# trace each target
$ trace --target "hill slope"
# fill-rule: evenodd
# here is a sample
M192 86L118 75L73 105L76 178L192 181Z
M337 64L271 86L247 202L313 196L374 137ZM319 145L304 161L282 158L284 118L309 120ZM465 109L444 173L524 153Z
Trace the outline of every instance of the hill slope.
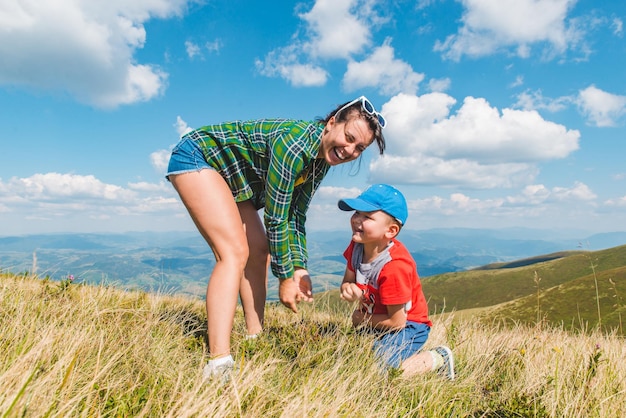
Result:
M482 315L490 319L500 317L522 322L535 323L539 320L574 325L578 328L600 324L606 328L622 328L621 318L626 316L623 295L626 295L626 245L599 251L563 253L536 257L505 264L493 265L469 271L444 274L423 279L423 287L428 299L431 310L435 312L493 307Z

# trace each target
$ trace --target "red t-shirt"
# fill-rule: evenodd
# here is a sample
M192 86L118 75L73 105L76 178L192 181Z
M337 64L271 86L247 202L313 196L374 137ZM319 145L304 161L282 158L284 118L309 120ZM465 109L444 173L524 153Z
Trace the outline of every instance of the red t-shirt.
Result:
M347 268L358 276L357 285L364 290L364 297L362 303L369 313L380 314L388 314L386 305L406 304L407 314L407 320L433 326L428 317L428 307L422 289L415 262L407 249L400 241L393 239L391 245L372 262L366 265L374 265L379 258L385 258L383 267L377 266L375 270L381 269L378 274L368 274L365 270L365 275L358 273L353 265L353 254L355 247L355 242L351 241L348 247L343 254L347 261Z

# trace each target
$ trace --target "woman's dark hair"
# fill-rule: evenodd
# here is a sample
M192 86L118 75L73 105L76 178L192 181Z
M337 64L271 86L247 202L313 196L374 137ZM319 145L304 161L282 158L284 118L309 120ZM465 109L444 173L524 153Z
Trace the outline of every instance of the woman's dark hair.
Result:
M349 103L349 101L338 106L325 117L321 122L327 124L330 119L334 116L337 123L346 122L355 117L359 117L367 122L371 131L374 133L374 140L378 146L380 155L383 154L386 146L385 139L383 135L381 126L376 115L371 114L364 110L360 101L355 103L344 109L341 109Z

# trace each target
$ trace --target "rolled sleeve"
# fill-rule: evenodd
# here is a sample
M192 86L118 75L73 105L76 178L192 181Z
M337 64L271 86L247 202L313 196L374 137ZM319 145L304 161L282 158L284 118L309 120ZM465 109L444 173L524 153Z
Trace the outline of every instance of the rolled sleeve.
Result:
M303 146L306 142L298 139L305 133L300 129L295 128L276 138L270 153L270 158L267 175L266 187L265 222L270 252L272 273L281 280L294 276L294 258L302 258L296 256L297 250L293 246L294 237L292 233L293 227L291 215L295 183L298 175L303 171L305 164L303 157Z

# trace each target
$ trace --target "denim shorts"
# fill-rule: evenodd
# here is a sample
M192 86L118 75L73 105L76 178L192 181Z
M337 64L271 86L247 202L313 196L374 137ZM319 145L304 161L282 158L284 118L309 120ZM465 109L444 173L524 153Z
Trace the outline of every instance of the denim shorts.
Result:
M197 142L186 136L184 136L173 149L171 154L167 171L166 177L169 181L169 175L173 175L191 172L196 172L205 169L214 169L207 162L201 149Z
M426 324L409 321L407 321L405 328L398 331L387 332L379 336L375 341L373 345L374 351L378 359L387 367L399 368L402 362L414 354L420 351L427 339L431 328Z

